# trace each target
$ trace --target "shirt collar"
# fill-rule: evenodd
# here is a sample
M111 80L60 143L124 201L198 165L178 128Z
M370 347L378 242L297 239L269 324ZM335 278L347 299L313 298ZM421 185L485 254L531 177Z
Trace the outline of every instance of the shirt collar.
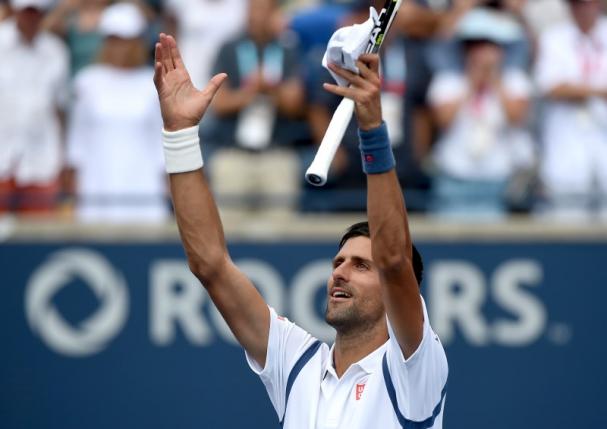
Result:
M578 26L574 24L575 31L577 35L578 40L582 43L590 43L593 48L600 50L604 47L601 44L601 27L602 23L599 19L588 33L583 33Z
M351 365L353 366L357 366L368 374L373 373L379 366L384 354L386 350L386 342L369 354L357 362ZM330 349L330 352L327 360L325 364L325 369L324 373L326 377L327 372L332 375L336 378L337 377L333 363L334 361L334 352L335 344L333 344Z

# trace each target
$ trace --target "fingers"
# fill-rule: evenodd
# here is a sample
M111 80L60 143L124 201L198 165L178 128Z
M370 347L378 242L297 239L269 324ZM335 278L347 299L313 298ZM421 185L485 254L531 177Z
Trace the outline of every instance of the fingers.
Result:
M155 45L155 62L154 66L155 70L154 77L154 82L157 88L161 85L166 74L176 69L185 69L185 67L175 40L172 36L160 32L158 41Z
M155 43L155 51L154 56L155 54L154 65L154 76L153 80L155 85L157 89L160 89L165 73L164 68L162 62L162 47L160 42Z
M361 76L367 79L371 78L375 74L379 78L379 65L380 63L378 54L362 54L357 60L356 64L360 71Z
M160 61L163 67L164 72L167 73L175 69L175 66L173 62L171 54L170 39L166 34L160 33L159 37L160 53L161 53L160 57Z
M157 90L160 90L163 82L163 67L161 63L157 61L154 66L154 75L153 80Z
M174 67L180 69L184 69L185 67L174 37L169 35L167 39L169 45L170 53Z
M379 74L379 56L376 54L362 54L356 62L360 74L356 74L348 70L339 67L333 64L328 64L331 70L348 81L350 85L363 87L368 84L376 85L380 83Z
M355 86L363 86L365 82L363 78L359 75L352 72L346 69L340 67L334 64L329 64L329 68L335 73L341 77L347 80L350 85Z
M342 87L334 84L327 83L323 83L323 88L329 92L342 97L346 97L347 91L349 88Z
M343 97L349 98L357 102L364 101L367 97L366 98L367 91L361 90L357 88L353 87L344 87L334 84L324 83L323 86L324 89L336 95Z
M227 73L219 73L211 78L211 79L205 88L204 87L203 93L209 97L213 98L227 77Z
M202 92L198 93L203 97L206 104L207 105L211 103L214 97L227 77L227 73L219 73L211 78L209 82Z
M381 82L378 72L379 66L379 58L377 54L365 54L360 56L356 64L361 74L356 74L332 64L329 65L330 69L349 83L349 87L341 87L337 85L329 84L324 84L324 88L331 93L344 97L350 98L356 101L365 102L371 99L380 92Z

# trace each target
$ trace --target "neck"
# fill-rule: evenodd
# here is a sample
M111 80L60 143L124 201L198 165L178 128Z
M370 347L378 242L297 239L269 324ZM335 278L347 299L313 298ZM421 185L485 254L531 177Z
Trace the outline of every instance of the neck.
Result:
M373 328L362 331L356 331L344 333L337 332L334 350L334 366L339 379L351 365L357 362L374 351L388 340L387 326L384 320L383 323L377 323Z
M595 21L586 20L588 21L577 20L577 25L581 33L587 35L591 33L595 25Z
M36 31L29 30L22 28L18 25L18 27L19 33L22 39L26 44L31 45L36 37L38 32Z
M269 43L272 39L271 35L267 32L263 31L259 31L255 32L250 32L249 35L250 39L257 45L261 47L262 47Z

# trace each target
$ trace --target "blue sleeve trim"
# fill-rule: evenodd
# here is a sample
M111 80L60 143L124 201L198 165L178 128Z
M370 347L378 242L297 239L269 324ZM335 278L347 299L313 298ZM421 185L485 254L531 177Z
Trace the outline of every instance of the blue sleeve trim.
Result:
M447 385L446 382L441 392L441 397L439 402L434 408L431 416L422 421L415 421L405 418L400 411L398 404L395 390L388 367L386 354L384 354L382 362L382 367L384 379L388 394L398 420L403 429L426 429L431 428L434 424L436 417L440 414L443 404L447 389Z
M286 414L288 401L292 387L298 375L303 368L307 363L314 355L320 347L322 343L318 339L315 342L311 344L305 352L301 355L297 361L289 374L287 381L286 389L285 404L283 417L280 421L281 428L284 423L284 419Z

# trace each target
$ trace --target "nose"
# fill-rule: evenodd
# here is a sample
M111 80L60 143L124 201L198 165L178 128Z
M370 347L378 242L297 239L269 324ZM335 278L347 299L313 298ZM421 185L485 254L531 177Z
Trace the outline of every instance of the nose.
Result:
M349 275L350 271L348 267L348 262L344 262L339 265L333 269L332 276L334 282L342 281L343 282L347 282L349 279Z

